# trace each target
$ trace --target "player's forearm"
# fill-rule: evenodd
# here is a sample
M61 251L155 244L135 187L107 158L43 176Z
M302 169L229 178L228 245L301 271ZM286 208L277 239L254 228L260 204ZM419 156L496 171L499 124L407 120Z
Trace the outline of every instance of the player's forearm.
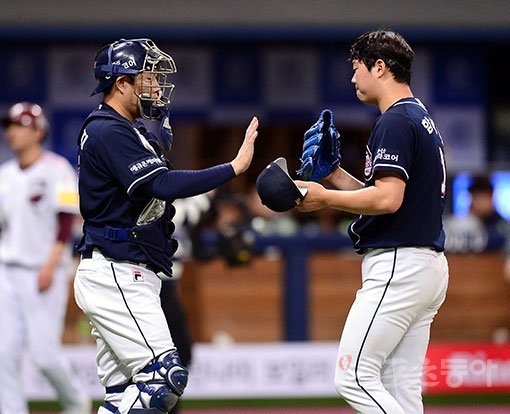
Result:
M363 188L364 184L346 171L343 168L339 167L333 169L332 173L326 177L326 180L338 189L343 190L357 190Z
M72 228L74 220L76 216L72 213L68 213L60 212L58 215L58 229L56 239L49 256L44 266L51 270L55 269L58 265L67 244L70 240L72 236Z
M53 246L50 253L45 265L48 269L54 270L58 265L62 256L64 250L67 244L61 241L57 241Z
M231 163L226 163L209 168L200 170L171 170L165 173L159 175L153 180L141 186L140 189L145 194L162 200L173 201L174 199L190 197L205 193L214 189L234 178L235 174Z
M324 199L325 206L355 214L370 215L377 215L393 213L400 207L401 203L396 199L393 193L383 191L379 188L374 186L357 190L344 191L332 190L325 190Z

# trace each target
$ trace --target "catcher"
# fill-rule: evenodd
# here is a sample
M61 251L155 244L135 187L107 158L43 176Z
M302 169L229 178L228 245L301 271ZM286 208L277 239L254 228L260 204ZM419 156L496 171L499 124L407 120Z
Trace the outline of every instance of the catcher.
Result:
M172 221L176 211L172 201L205 193L243 173L251 165L258 125L257 117L252 119L236 156L232 161L200 170L176 170L167 161L165 155L171 148L173 138L168 117L174 86L170 81L177 69L172 57L158 48L151 39L121 39L101 48L94 59L94 74L98 84L92 94L103 93L103 103L84 121L79 140L79 186L80 210L84 219L83 236L77 249L82 253L74 284L76 302L89 319L97 346L98 375L105 390L105 402L98 412L102 414L169 413L176 405L187 384L188 370L183 366L165 319L160 300L161 276L172 276L172 258L178 246L173 236L175 225ZM149 134L140 119L159 122L160 130L158 135Z

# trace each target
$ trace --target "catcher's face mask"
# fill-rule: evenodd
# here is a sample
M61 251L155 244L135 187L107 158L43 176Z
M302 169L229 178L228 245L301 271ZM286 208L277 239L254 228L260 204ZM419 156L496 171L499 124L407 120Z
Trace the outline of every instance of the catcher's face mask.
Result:
M105 46L97 52L94 62L94 74L98 84L92 95L105 91L112 86L117 77L125 75L135 77L135 93L137 97L140 114L144 119L160 119L164 113L168 112L175 85L168 80L177 72L175 63L171 56L160 50L151 39L121 39L113 43Z
M136 77L137 83L135 93L138 98L140 112L143 118L150 119L159 119L169 109L173 95L175 85L168 80L177 71L174 62L170 56L162 52L154 46L154 49L149 50L145 59L144 67L147 68Z
M258 176L256 182L256 188L262 203L272 210L278 212L282 212L287 211L298 205L305 196L308 189L297 187L288 173L287 163L284 157L280 157L269 164Z

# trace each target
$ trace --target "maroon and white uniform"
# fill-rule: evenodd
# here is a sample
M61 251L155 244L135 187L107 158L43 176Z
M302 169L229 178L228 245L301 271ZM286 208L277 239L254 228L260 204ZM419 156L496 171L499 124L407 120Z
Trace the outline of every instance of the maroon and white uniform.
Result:
M78 214L77 178L74 169L65 158L46 150L39 159L23 170L15 158L0 166L0 315L0 330L2 337L0 344L0 410L3 414L28 414L21 376L20 363L24 353L28 352L31 361L53 386L67 414L90 414L90 408L85 412L83 407L90 407L82 387L78 382L63 354L61 347L61 338L67 304L71 258L71 246L67 246L53 274L53 281L47 290L39 293L38 280L41 268L47 261L58 238L60 213Z

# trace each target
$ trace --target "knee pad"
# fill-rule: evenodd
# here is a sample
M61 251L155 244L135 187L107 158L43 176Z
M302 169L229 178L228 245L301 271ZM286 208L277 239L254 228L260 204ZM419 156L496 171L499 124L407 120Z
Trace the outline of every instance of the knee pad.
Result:
M154 409L159 410L164 413L168 412L176 405L179 398L183 393L188 381L188 370L182 365L179 357L177 351L169 351L159 356L155 362L150 364L142 370L145 373L156 372L156 379L143 382L137 382L136 385L140 392L139 397L143 407L147 409Z
M165 380L169 387L180 397L183 393L188 381L188 369L182 365L177 351L171 351L161 355L158 359L160 362L160 367L157 371Z

